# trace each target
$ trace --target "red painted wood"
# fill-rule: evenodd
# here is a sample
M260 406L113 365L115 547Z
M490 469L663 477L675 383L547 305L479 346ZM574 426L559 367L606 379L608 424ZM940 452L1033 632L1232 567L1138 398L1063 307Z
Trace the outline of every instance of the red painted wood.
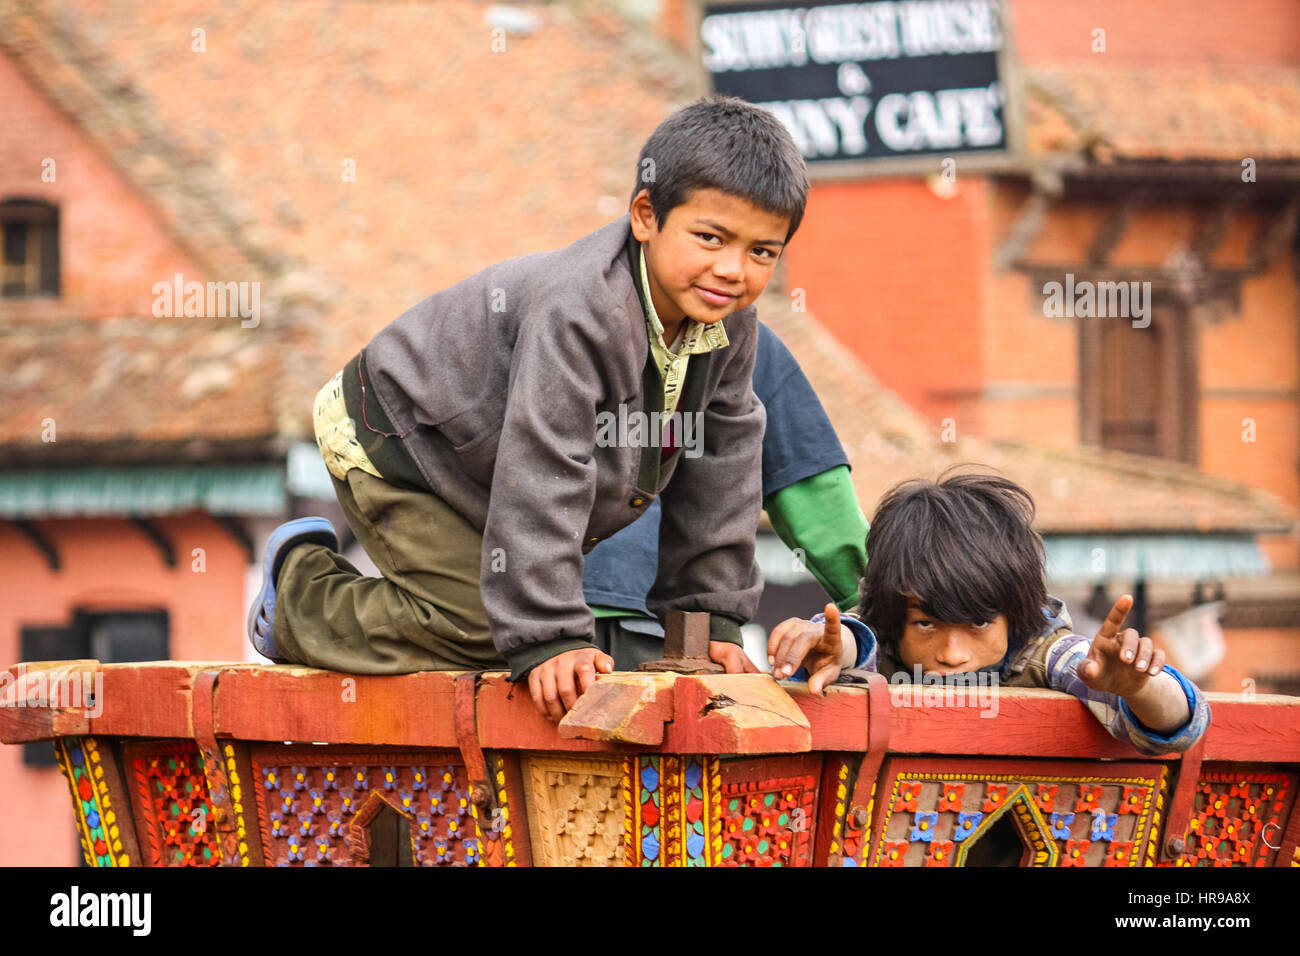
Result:
M972 755L999 754L1041 757L1084 757L1131 758L1140 755L1130 744L1113 739L1079 700L1051 691L1032 689L1004 689L999 692L997 716L982 718L980 708L963 706L899 706L896 700L891 701L894 728L890 737L890 751L902 753L962 753Z
M1202 739L1182 755L1178 765L1178 778L1169 804L1164 830L1164 842L1156 849L1159 859L1174 860L1183 852L1183 848L1174 844L1174 839L1181 843L1191 818L1194 800L1199 782L1206 741Z
M1271 695L1258 697L1251 701L1242 700L1240 695L1212 693L1206 695L1211 709L1211 725L1205 736L1205 760L1222 760L1277 763L1300 763L1300 698Z
M215 726L217 735L249 740L313 740L395 746L456 746L452 715L452 673L424 673L393 677L345 675L305 668L233 664L207 666L220 669ZM891 707L890 751L919 753L956 752L1044 757L1133 758L1137 751L1110 737L1080 702L1053 691L1003 688L997 696L998 716L986 719L979 708L959 706ZM193 737L193 681L205 665L168 662L110 665L93 662L57 662L58 666L98 667L103 676L103 714L88 718L81 708L0 707L0 742L17 743L63 735ZM1209 694L1213 719L1205 740L1205 759L1300 764L1300 699L1269 696L1246 701L1235 695ZM479 690L479 728L484 747L589 752L636 752L647 747L562 738L554 724L535 713L526 687L507 684L504 673L485 676ZM867 692L859 686L831 687L825 697L815 697L798 685L783 685L809 723L813 750L863 752L873 731L867 718ZM659 750L685 752L708 745L698 726L683 732L680 708ZM344 700L345 682L350 682L356 701ZM754 675L741 680L769 681Z
M595 685L579 697L578 701L558 724L560 737L650 745L663 743L666 723L673 718L675 674L659 674L638 675L601 675Z
M768 675L681 675L674 684L675 716L666 733L664 749L680 753L798 753L811 751L811 736L808 720L776 681Z
M867 696L860 686L834 686L827 688L825 696L811 694L804 683L781 683L781 687L786 690L811 724L812 750L861 752L867 748L868 742Z
M385 677L343 674L306 668L252 666L225 669L217 686L215 729L219 735L242 739L396 746L457 747L453 714L455 672L429 672Z
M91 681L102 680L102 711L97 703L98 716L88 716L84 707L18 707L0 706L0 743L21 743L60 735L71 736L85 734L113 736L192 737L191 710L191 691L195 675L211 665L158 662L101 665L97 660L40 662L24 664L28 678L39 670L45 672L47 681L51 673L75 671L89 676ZM17 676L17 665L6 670L12 679ZM10 683L5 693L14 693L18 685Z
M505 674L488 674L480 681L478 695L478 722L480 742L485 749L530 750L544 750L572 752L633 753L656 749L622 743L562 738L556 724L541 716L535 709L526 683L515 685L508 682Z

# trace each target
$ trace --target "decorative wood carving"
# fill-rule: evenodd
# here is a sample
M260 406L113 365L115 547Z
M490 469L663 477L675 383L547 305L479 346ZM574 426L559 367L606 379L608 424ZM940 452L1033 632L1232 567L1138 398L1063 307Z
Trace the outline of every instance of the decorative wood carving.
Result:
M542 755L523 757L523 774L526 782L532 850L537 866L620 866L624 858L624 759L616 757L608 758Z
M1255 769L1225 769L1212 771L1202 770L1198 777L1193 797L1191 817L1183 834L1184 850L1170 866L1273 866L1281 846L1284 827L1295 800L1297 778L1296 774L1262 773Z
M251 750L251 762L266 865L349 866L367 858L368 842L356 831L355 818L367 807L371 817L382 808L368 805L371 795L379 795L387 805L407 819L416 860L422 866L485 866L485 829L493 823L480 820L470 799L470 788L459 753L450 750L382 751L336 748L265 746Z
M92 737L67 737L54 740L60 768L69 786L77 829L85 861L89 866L139 866L142 862L125 795L126 791L115 758L101 749L101 742Z
M627 864L631 866L712 866L722 863L726 845L721 808L721 781L718 757L697 755L643 755L629 758L625 761L624 795Z
M963 865L973 846L1009 811L1025 849L1020 865L1063 866L1135 866L1153 863L1167 785L1167 768L1159 764L1111 764L1104 767L1077 763L943 759L927 760L891 759L881 775L877 799L883 800L873 838L873 866L936 866Z
M214 816L202 759L195 740L170 741L124 744L123 760L131 776L131 796L137 831L147 864L155 866L215 866L222 862L218 833L213 826Z

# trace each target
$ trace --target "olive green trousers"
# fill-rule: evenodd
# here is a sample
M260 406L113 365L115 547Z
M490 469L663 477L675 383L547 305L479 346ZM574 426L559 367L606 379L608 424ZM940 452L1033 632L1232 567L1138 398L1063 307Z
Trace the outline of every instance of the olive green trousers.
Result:
M432 493L395 485L353 467L343 481L331 476L349 527L384 577L364 576L349 560L321 545L308 543L294 547L286 556L277 579L273 634L283 656L293 663L357 674L400 674L429 670L510 669L495 647L479 588L483 538L468 521ZM617 670L632 670L639 662L663 657L663 638L633 632L621 626L619 618L598 618L595 644L614 658Z

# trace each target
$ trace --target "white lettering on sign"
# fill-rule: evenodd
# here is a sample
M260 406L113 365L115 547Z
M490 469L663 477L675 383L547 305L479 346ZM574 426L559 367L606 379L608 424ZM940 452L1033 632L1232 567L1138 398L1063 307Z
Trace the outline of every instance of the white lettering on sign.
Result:
M906 0L902 2L857 3L716 14L705 17L700 26L704 67L714 73L802 66L811 61L818 64L997 51L1003 43L997 0Z

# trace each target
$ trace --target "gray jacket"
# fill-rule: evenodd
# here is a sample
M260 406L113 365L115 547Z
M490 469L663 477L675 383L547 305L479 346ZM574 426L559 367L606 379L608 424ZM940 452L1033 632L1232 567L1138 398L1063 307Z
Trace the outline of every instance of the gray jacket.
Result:
M634 266L639 248L626 215L562 249L520 256L495 264L422 301L380 331L360 355L365 384L428 485L484 535L480 587L496 646L512 665L512 679L562 651L591 645L596 626L582 592L583 554L639 517L657 494L663 500L659 574L646 604L661 621L667 609L712 612L713 638L740 643L739 626L753 617L763 587L753 552L761 505L761 455L765 413L751 386L757 339L756 308L750 307L723 318L729 347L691 356L678 411L702 411L702 455L690 458L678 450L662 461L660 447L599 446L596 415L661 411L663 383L649 355L646 314Z

